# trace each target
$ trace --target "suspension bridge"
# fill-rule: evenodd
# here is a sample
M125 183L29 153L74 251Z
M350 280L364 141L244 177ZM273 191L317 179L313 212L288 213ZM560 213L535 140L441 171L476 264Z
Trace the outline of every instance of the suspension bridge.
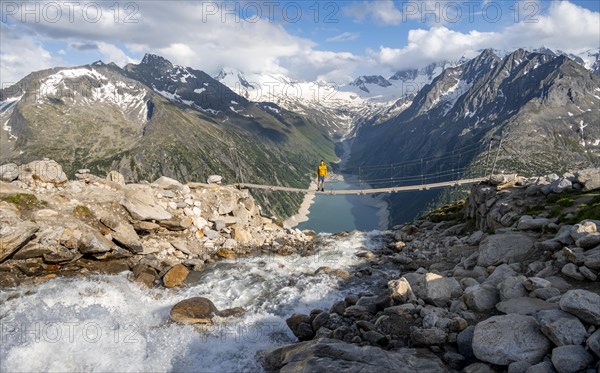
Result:
M499 151L502 146L502 138L500 138L497 150L492 148L492 141L485 144L478 143L460 148L448 153L392 164L361 166L353 170L345 169L341 172L348 174L355 175L359 186L365 185L365 188L344 190L329 189L324 191L316 190L316 188L299 188L277 185L245 183L240 175L242 182L235 184L239 189L256 189L260 190L321 195L362 195L382 193L393 193L411 191L419 191L481 183L487 181L495 171ZM366 179L365 175L370 175Z

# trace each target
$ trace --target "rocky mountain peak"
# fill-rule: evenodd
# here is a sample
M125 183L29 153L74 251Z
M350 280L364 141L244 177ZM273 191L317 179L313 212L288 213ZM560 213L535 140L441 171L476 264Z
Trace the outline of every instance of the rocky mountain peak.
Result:
M168 60L161 56L155 54L151 54L147 53L148 54L145 54L141 62L140 61L140 65L147 65L152 67L159 68L165 70L169 70L173 69L173 64Z

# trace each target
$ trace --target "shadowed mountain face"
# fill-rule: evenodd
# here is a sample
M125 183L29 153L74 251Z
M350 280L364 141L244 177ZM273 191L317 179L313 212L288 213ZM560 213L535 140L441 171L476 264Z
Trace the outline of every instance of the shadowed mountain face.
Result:
M330 160L334 159L334 146L321 126L273 104L255 104L238 95L202 71L176 66L159 56L146 55L140 65L129 65L122 69L113 64L96 63L72 68L57 68L32 73L16 84L0 92L0 108L2 129L0 133L0 163L14 162L23 163L45 157L56 159L72 177L76 169L89 168L99 175L117 169L129 180L153 180L162 174L182 180L205 181L209 174L222 174L228 184L239 181L300 186L307 186L314 165L322 158ZM268 199L263 195L256 195L265 209L282 217L292 214L301 201L300 195L275 195Z
M517 171L521 174L544 174L600 164L600 78L579 64L564 56L529 52L518 50L502 58L487 50L469 62L447 69L419 92L409 106L397 116L377 126L363 126L358 133L353 146L349 167L363 170L363 180L389 178L389 169L383 172L368 167L373 165L399 163L447 154L465 147L481 145L478 150L460 158L444 158L428 162L426 172L456 168L469 167L473 170L483 162L486 146L493 136L503 136L503 146L499 155L497 169L507 172ZM391 196L390 200L392 208L392 225L413 218L432 196L421 198L424 194ZM413 170L417 175L421 170Z

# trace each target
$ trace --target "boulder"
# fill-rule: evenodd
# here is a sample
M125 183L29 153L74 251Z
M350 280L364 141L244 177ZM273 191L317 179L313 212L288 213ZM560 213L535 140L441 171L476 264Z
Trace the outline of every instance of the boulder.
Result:
M577 246L587 250L588 249L594 248L596 246L600 244L600 233L596 232L595 233L591 233L584 236L580 238L575 242Z
M173 306L170 312L170 319L176 322L184 324L211 323L214 316L225 317L239 315L246 311L240 307L219 311L213 303L213 302L206 298L202 297L194 297L182 301Z
M593 270L600 270L600 250L594 250L595 252L584 256L584 262L585 266Z
M524 297L528 295L528 293L523 284L526 279L524 276L521 275L517 276L512 276L507 278L499 284L498 284L497 288L499 292L500 298L503 301L514 298Z
M133 227L129 224L123 221L107 217L101 218L101 223L110 229L110 233L114 241L119 244L123 246L129 250L133 253L139 253L143 252L143 247L138 235Z
M247 243L252 241L252 235L246 230L240 227L234 227L234 239L238 242L244 244L242 243Z
M494 316L477 324L474 331L473 340L473 350L475 355L479 360L499 365L508 365L513 362L526 361L532 364L539 363L550 350L552 344L540 330L534 318L529 316L514 314L508 315Z
M165 190L180 190L184 187L183 186L180 182L174 179L164 176L162 176L155 180L152 184L161 188Z
M535 315L539 311L543 310L558 309L558 305L554 303L550 303L543 300L537 298L527 297L523 297L519 298L513 298L496 304L496 308L497 310L506 314Z
M426 350L402 348L391 351L387 351L377 347L367 346L359 346L338 340L321 338L316 340L283 346L263 353L263 363L267 371L292 372L336 372L343 371L349 373L396 373L423 372L428 373L447 372L448 370L437 356Z
M519 230L524 230L541 231L544 227L551 223L550 219L542 218L535 218L535 219L527 215L520 218L516 228Z
M8 182L11 182L17 179L19 175L19 166L13 163L9 163L1 166L0 167L0 180Z
M600 168L589 168L575 172L575 177L577 182L585 186L582 190L587 191L595 189L600 188Z
M572 263L568 263L563 266L563 267L561 271L564 275L579 281L581 281L585 280L585 275L581 274L576 264Z
M309 315L302 314L298 313L295 313L285 320L287 325L295 336L298 337L300 336L300 325L302 324L306 324L311 325L311 319Z
M111 171L107 174L106 178L107 180L121 185L125 185L125 179L123 175L117 171Z
M537 277L530 277L523 281L523 286L529 291L533 291L537 289L550 287L551 286L551 282L545 279Z
M600 325L600 295L583 289L577 289L575 290L570 290L563 295L559 303L561 309L576 316L583 321L595 325Z
M557 346L574 345L582 344L587 335L586 329L578 318L570 314L560 310L543 310L538 312L535 316L540 326L540 330Z
M30 240L31 240L39 228L37 224L27 221L20 221L13 225L3 225L0 229L0 262L2 262L26 244Z
M556 373L556 371L553 366L553 364L549 361L544 361L537 364L533 365L525 371L527 372L525 373Z
M61 166L56 162L52 160L43 160L39 161L33 161L20 167L19 179L25 182L38 181L45 183L50 183L60 185L67 183L68 179Z
M480 285L474 285L464 290L463 299L466 305L472 310L478 312L482 312L488 310L493 309L499 300L499 295L497 289L493 285L489 284L484 284Z
M425 292L422 297L424 300L437 306L446 306L449 300L458 297L462 294L462 288L456 279L452 277L444 277L434 273L427 273L425 276Z
M431 328L423 329L419 328L412 331L410 335L412 341L414 345L420 347L424 346L439 345L445 345L448 335L444 330L437 328Z
M83 233L77 243L77 249L83 254L93 254L104 253L108 252L113 249L115 245L103 235L96 231L89 231Z
M390 290L392 299L399 301L403 303L413 300L416 300L416 297L413 292L410 284L404 276L396 280L392 280L388 282L388 287Z
M218 175L210 175L207 179L207 183L210 184L221 184L223 179L222 176Z
M121 202L122 206L127 210L134 219L141 220L155 220L159 221L172 219L172 215L159 205L156 202L151 194L152 190L148 188L141 188L128 185L124 198Z
M553 348L552 352L551 360L558 373L576 373L588 367L594 360L593 356L580 345L570 345Z
M529 259L538 252L534 247L535 240L531 237L525 234L519 233L506 233L504 234L498 234L489 236L482 241L479 247L479 252L478 265L485 267L493 265L497 265L503 263L518 263Z
M186 279L189 273L189 271L185 266L181 264L177 264L170 269L163 277L163 283L165 287L170 288L182 285Z
M596 354L596 356L600 358L600 329L598 329L587 339L586 343L589 349Z
M595 223L590 221L586 221L579 224L575 224L575 225L571 227L570 234L573 240L576 241L585 236L589 234L597 233L597 227Z

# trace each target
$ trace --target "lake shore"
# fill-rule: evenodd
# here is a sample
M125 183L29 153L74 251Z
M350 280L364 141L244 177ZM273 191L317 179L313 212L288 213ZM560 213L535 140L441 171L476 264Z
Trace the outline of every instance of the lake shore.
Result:
M308 213L309 215L311 205L314 203L315 198L315 194L306 194L297 214L294 215L285 220L283 223L284 228L294 228L299 224L308 221ZM314 180L309 184L309 190L316 190L317 186Z

